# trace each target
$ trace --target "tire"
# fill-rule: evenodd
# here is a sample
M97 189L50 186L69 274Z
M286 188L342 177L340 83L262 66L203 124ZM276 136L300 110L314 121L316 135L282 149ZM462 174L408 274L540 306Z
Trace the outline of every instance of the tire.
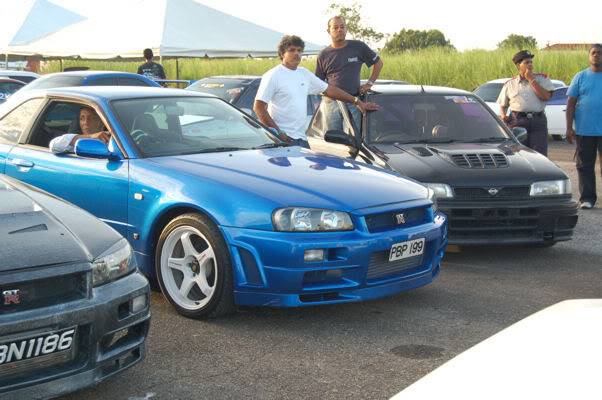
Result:
M176 309L178 313L188 318L199 319L218 317L234 312L235 308L233 293L233 270L229 250L219 230L210 219L200 214L190 213L176 217L167 224L160 235L156 248L155 259L156 276L163 294Z

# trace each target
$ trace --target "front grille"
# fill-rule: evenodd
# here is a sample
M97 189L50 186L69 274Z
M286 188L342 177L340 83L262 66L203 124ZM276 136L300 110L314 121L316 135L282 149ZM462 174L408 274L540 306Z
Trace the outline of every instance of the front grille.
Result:
M464 168L475 168L482 169L501 168L508 167L508 161L505 155L500 153L468 153L466 154L451 154L450 157L453 162L458 166Z
M474 238L479 239L483 238L496 237L502 238L507 237L530 237L534 235L538 227L539 215L539 210L536 208L484 208L482 209L453 209L448 211L449 221L449 236L450 240L465 238Z
M428 207L420 207L415 208L383 212L385 213L372 214L365 216L365 219L368 229L371 233L402 228L419 225L428 222L429 215L428 211ZM404 223L398 223L398 215L403 214Z
M453 187L454 196L454 200L461 201L490 200L488 201L503 200L518 200L531 198L529 197L530 190L530 186L519 186L497 187L492 186L487 188L479 187ZM494 191L489 191L494 188Z
M86 298L87 294L87 277L86 272L79 272L77 273L11 284L6 284L0 285L0 295L5 291L13 291L18 290L18 301L8 302L4 299L0 299L0 315L5 314L51 306Z
M400 274L403 272L407 273L421 266L424 254L428 253L426 248L422 255L394 261L389 261L389 251L376 252L372 254L369 265L366 278L369 280L377 279Z

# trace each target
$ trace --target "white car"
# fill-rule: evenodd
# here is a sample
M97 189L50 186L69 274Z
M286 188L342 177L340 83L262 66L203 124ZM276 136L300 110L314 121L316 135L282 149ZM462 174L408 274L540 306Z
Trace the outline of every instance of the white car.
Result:
M548 132L554 139L559 140L565 137L565 125L566 93L566 89L567 85L562 81L558 80L551 80L554 85L556 90L563 88L565 92L559 92L558 99L555 98L556 92L546 107L546 115L548 119ZM510 78L502 78L487 82L475 89L474 93L478 96L498 115L500 108L496 102L503 86ZM564 105L560 103L564 97Z
M552 400L577 399L599 399L601 391L600 380L600 361L602 357L600 342L602 335L602 299L581 299L563 301L536 313L514 324L455 357L391 398L391 400L416 400L449 399L477 400L540 399Z
M4 69L0 69L0 77L4 77L21 81L27 84L28 83L40 77L40 75L36 73L28 71L8 70Z

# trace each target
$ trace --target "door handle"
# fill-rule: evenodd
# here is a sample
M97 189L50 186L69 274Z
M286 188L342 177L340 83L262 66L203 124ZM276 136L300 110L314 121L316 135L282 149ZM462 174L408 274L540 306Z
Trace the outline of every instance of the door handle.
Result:
M27 168L32 168L34 165L34 163L30 161L22 159L10 159L9 162L13 165L20 167Z

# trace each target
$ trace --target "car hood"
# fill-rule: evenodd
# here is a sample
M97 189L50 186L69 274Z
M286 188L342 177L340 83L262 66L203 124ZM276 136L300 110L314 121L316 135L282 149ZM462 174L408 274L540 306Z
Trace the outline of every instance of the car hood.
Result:
M566 174L545 156L524 146L512 142L500 143L473 143L429 144L377 145L378 150L382 151L389 158L387 162L392 169L404 175L425 183L444 183L460 186L489 185L522 185L544 180L567 179ZM503 155L509 164L505 167L493 168L467 168L456 165L453 160L453 156L462 154L492 154Z
M60 199L11 179L1 178L0 186L0 272L43 266L77 262L89 262L100 255L121 238L118 233L86 212Z
M195 176L199 179L205 179L267 199L277 206L299 206L328 208L349 211L373 206L427 198L426 188L408 179L401 178L398 174L358 162L333 156L319 154L297 147L280 148L161 157L152 158L152 162L159 163L163 172L167 168L182 173Z

